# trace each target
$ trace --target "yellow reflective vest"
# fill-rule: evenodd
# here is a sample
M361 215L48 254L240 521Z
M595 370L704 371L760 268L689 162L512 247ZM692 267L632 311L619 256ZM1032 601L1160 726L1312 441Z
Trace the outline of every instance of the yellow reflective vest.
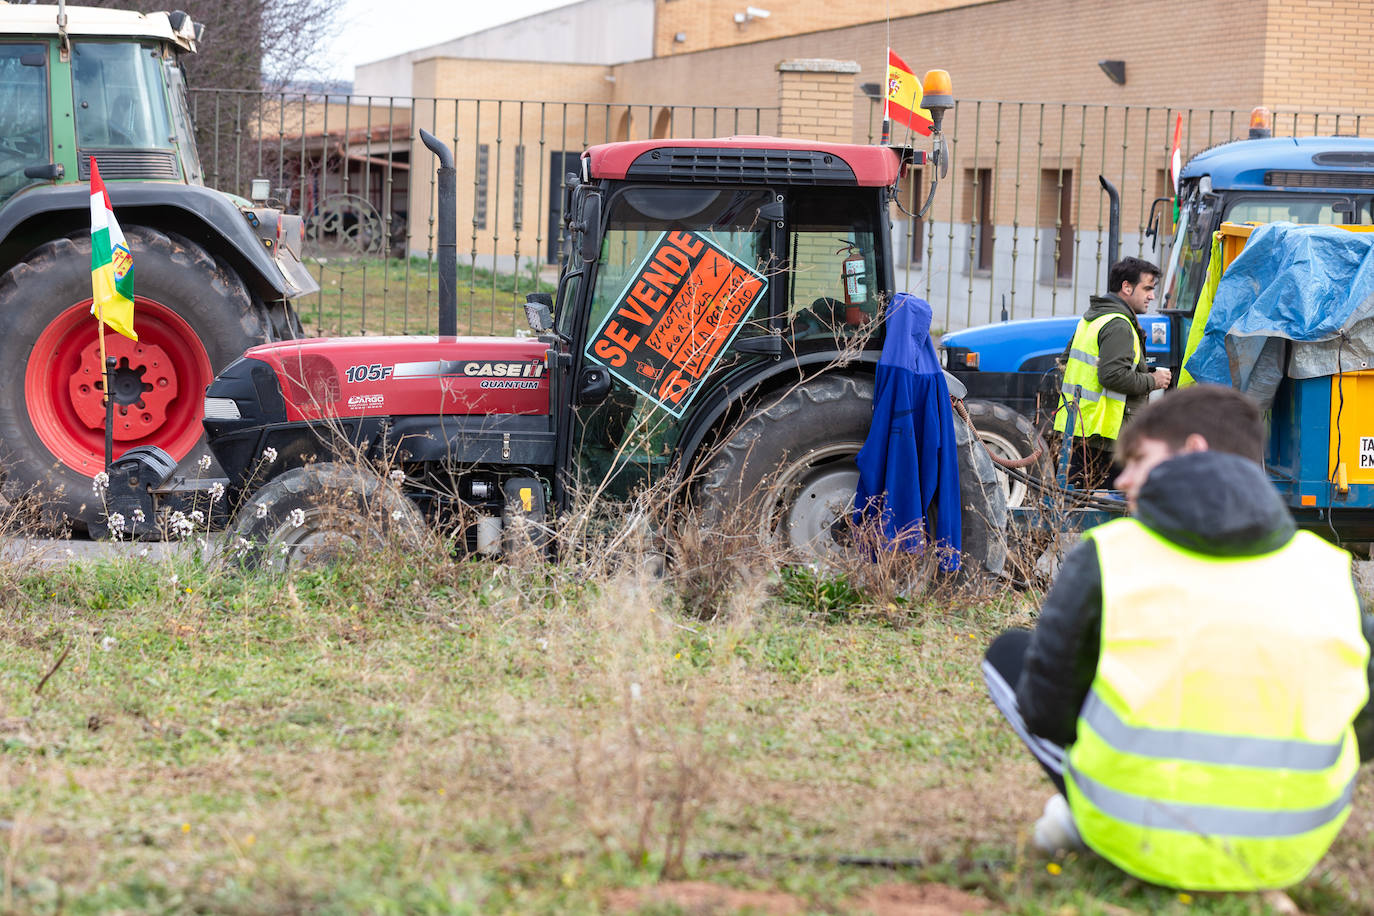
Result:
M1350 555L1307 532L1298 532L1285 546L1268 554L1233 558L1195 554L1168 541L1132 519L1120 519L1091 530L1102 573L1101 649L1096 675L1078 721L1077 738L1067 755L1065 773L1069 805L1086 845L1134 876L1162 885L1199 890L1248 890L1286 886L1302 879L1325 853L1348 816L1359 757L1352 722L1368 699L1368 645L1362 634L1358 600L1351 582Z
M1178 387L1185 387L1197 383L1186 367L1187 363L1203 339L1206 326L1224 268L1221 241L1221 234L1218 230L1213 236L1206 276L1192 320L1182 359Z
M1064 433L1073 405L1078 405L1072 435L1080 437L1099 436L1116 440L1122 426L1127 399L1125 394L1104 389L1098 377L1099 350L1098 335L1107 322L1117 320L1132 322L1131 318L1119 313L1111 313L1089 321L1080 319L1070 346L1061 387L1061 397L1055 420L1055 430ZM1142 359L1141 345L1132 328L1134 362L1138 364Z

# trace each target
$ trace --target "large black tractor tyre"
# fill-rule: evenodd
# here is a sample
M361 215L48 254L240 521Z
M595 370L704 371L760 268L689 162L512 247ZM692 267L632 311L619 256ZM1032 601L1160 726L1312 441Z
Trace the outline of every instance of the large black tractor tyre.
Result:
M423 546L429 528L415 504L396 487L365 468L332 462L323 462L295 468L269 481L236 509L226 549L245 566L281 569L315 566L360 552L374 552L390 546L410 551Z
M995 455L1004 459L1017 460L1027 458L1040 449L1040 457L1029 466L1019 469L1018 473L1048 482L1053 476L1048 447L1029 419L1001 403L985 400L971 399L965 401L964 405L984 445ZM1025 483L1013 477L994 463L995 472L1005 492L1008 508L1016 508L1024 504L1029 496L1033 499L1035 495ZM956 423L963 423L962 418L956 417Z
M825 556L843 537L859 477L855 458L868 433L872 415L873 384L869 379L830 375L793 388L772 405L750 416L719 446L705 464L697 497L707 524L757 524L765 537L802 555ZM962 421L956 421L965 566L1000 573L1005 560L1007 512L1004 494L991 461Z
M0 313L7 325L0 348L0 455L8 493L33 493L52 511L52 520L67 520L81 527L99 518L102 508L91 481L104 465L103 373L99 358L97 321L90 315L92 288L89 238L58 238L39 247L0 278ZM129 226L125 233L134 261L136 342L105 329L106 352L120 361L115 383L115 457L138 445L158 445L191 470L205 450L202 423L204 390L216 373L248 348L269 339L266 316L250 299L242 281L199 246L183 238L140 226Z

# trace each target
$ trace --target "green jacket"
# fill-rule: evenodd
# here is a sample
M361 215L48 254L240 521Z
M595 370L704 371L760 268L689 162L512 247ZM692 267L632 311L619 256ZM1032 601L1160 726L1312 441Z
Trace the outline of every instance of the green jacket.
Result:
M1132 413L1146 403L1149 394L1157 385L1144 358L1145 348L1144 332L1139 325L1136 315L1124 301L1114 294L1109 293L1102 296L1091 296L1089 309L1082 317L1083 321L1090 322L1110 313L1123 314L1130 322L1108 321L1099 332L1098 341L1099 352L1098 379L1104 388L1126 395L1125 421L1129 421ZM1086 442L1089 446L1103 450L1111 450L1114 446L1114 440L1092 435ZM1136 335L1142 356L1138 363L1135 359L1135 350L1130 336L1132 332ZM1066 345L1062 358L1067 363L1069 346Z

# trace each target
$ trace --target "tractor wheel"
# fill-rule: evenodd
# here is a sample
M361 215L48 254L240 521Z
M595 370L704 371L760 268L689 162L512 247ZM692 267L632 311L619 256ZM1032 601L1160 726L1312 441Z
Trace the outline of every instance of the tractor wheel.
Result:
M231 528L228 549L246 566L276 568L311 566L328 562L353 551L372 551L390 544L410 550L422 546L427 526L416 506L395 487L369 471L331 461L294 468L268 482L237 509Z
M101 510L90 483L104 465L103 369L99 352L99 327L91 314L90 242L85 237L47 242L0 278L0 309L9 327L0 340L0 389L12 394L0 402L0 448L8 485L13 492L34 491L61 517L82 525L97 518ZM105 329L106 354L119 360L114 389L114 455L140 445L158 445L179 462L203 445L203 392L219 369L268 336L265 323L238 276L217 265L204 249L184 239L133 225L126 232L135 263L135 341Z
M1039 447L1042 457L1032 465L1021 469L1021 473L1047 480L1052 477L1048 448L1030 420L1003 404L991 401L973 399L965 401L964 405L984 445L997 457L1016 460L1030 456ZM999 482L1005 492L1008 508L1017 508L1025 502L1029 489L1026 484L1013 478L994 464ZM956 423L962 423L961 418L956 418Z
M732 433L705 466L699 493L706 522L721 523L738 510L762 519L763 535L804 555L823 556L834 549L852 508L859 475L855 458L866 437L872 416L873 385L865 379L831 375L794 388L774 405L751 416ZM991 462L965 428L961 437L956 424L960 478L964 549L967 564L999 573L1005 558L1006 505Z

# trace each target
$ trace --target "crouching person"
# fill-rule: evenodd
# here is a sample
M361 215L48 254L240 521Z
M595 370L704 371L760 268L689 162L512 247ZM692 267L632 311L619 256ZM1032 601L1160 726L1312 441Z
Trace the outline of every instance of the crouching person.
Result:
M1139 413L1118 439L1119 479L1133 516L1098 526L1066 556L1033 631L1009 631L990 646L983 668L993 698L1062 793L1051 798L1034 831L1037 845L1049 851L1084 844L1132 875L1161 885L1198 890L1252 890L1283 887L1303 879L1328 849L1349 814L1356 769L1374 754L1374 712L1369 703L1374 619L1361 616L1348 553L1296 527L1261 467L1264 429L1257 409L1245 396L1226 388L1199 385L1154 402Z

